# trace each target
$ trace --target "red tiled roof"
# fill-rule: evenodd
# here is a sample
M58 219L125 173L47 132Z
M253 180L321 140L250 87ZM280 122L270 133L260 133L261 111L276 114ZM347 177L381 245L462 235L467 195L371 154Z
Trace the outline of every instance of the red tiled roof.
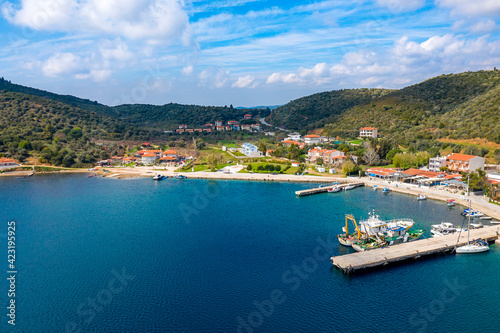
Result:
M360 130L375 130L378 128L370 127L362 127L364 128L360 128Z
M177 159L174 157L168 156L166 157L161 157L160 160L165 161L174 161Z
M166 151L162 153L164 154L177 154L177 151L173 150L166 150Z
M447 158L445 159L450 160L467 161L475 157L479 157L478 156L462 154L458 154L456 153L447 157Z
M155 157L157 156L156 153L145 153L144 152L143 157Z
M320 138L320 136L312 134L310 135L306 135L305 138Z
M408 169L402 172L403 173L407 175L414 176L419 174L423 172L423 170L411 168L409 169Z
M4 158L0 158L0 163L16 163L14 159Z

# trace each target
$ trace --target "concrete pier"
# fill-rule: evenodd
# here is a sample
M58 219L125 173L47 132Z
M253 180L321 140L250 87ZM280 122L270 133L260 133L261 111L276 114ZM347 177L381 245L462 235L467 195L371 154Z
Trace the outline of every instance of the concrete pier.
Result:
M305 196L327 192L328 190L337 186L343 189L343 188L350 185L356 187L364 186L364 182L349 182L347 183L318 187L310 189L303 190L297 191L294 193L298 196Z
M364 252L360 252L339 256L335 256L330 259L331 263L346 273L372 268L411 259L417 259L424 256L438 254L452 253L456 246L466 245L467 241L467 232L462 232L460 237L456 234L419 240ZM500 231L500 226L492 225L477 229L470 230L470 240L476 239L480 238L490 243L496 241Z

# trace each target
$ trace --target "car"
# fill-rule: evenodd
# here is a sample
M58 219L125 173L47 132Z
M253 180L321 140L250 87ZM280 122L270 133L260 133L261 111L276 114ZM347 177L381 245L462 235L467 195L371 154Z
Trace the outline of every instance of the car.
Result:
M274 172L270 174L274 175L278 175L277 174L276 172Z

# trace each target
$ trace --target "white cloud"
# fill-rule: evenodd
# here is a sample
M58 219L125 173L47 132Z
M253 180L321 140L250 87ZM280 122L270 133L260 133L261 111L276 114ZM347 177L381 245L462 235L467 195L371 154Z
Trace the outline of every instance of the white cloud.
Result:
M157 43L178 38L183 39L189 23L187 15L183 9L181 0L43 0L22 0L20 6L16 6L8 2L2 6L2 14L11 23L37 30L63 32L74 32L106 34L138 40L145 40L151 43Z
M255 77L254 77L250 75L246 75L248 76L240 77L239 77L237 81L232 84L232 87L241 88L246 88L251 87L249 88L254 88L258 85L257 84L255 81Z
M496 29L496 24L493 20L489 19L490 20L482 21L481 21L475 24L471 27L471 32L476 33L485 33L490 32Z
M441 7L450 8L453 14L458 14L468 16L494 16L500 13L500 1L496 0L435 0L437 4Z
M101 40L99 43L99 49L101 54L104 59L109 60L127 61L133 58L133 53L128 49L128 45L120 39L114 40Z
M222 88L226 85L228 81L229 71L222 68L209 68L209 69L202 71L199 76L199 86L207 86L211 88Z
M412 11L419 9L423 7L425 3L425 0L376 0L377 4L380 6L388 8L390 12L398 13Z
M181 71L183 75L188 76L192 75L194 71L194 67L192 65L188 65L188 66L183 67Z
M44 75L54 77L63 74L74 74L82 69L82 59L78 56L71 53L57 53L48 59L43 65L42 70Z

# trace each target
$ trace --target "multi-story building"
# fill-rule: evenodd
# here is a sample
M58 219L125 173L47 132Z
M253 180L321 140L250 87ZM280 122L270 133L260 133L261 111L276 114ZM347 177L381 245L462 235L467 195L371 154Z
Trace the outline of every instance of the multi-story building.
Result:
M312 134L310 135L306 135L304 138L305 143L308 144L317 144L321 142L320 136Z
M371 127L362 127L364 128L360 128L360 135L359 135L361 138L366 137L370 137L377 138L378 135L377 130L378 132L377 128Z
M461 154L452 154L446 158L446 165L451 171L462 172L469 172L474 171L478 169L484 170L484 164L485 160L483 157L471 155Z
M446 165L446 157L442 157L438 156L437 157L431 158L429 159L429 163L428 167L429 171L438 172L439 172L441 167L445 167Z

